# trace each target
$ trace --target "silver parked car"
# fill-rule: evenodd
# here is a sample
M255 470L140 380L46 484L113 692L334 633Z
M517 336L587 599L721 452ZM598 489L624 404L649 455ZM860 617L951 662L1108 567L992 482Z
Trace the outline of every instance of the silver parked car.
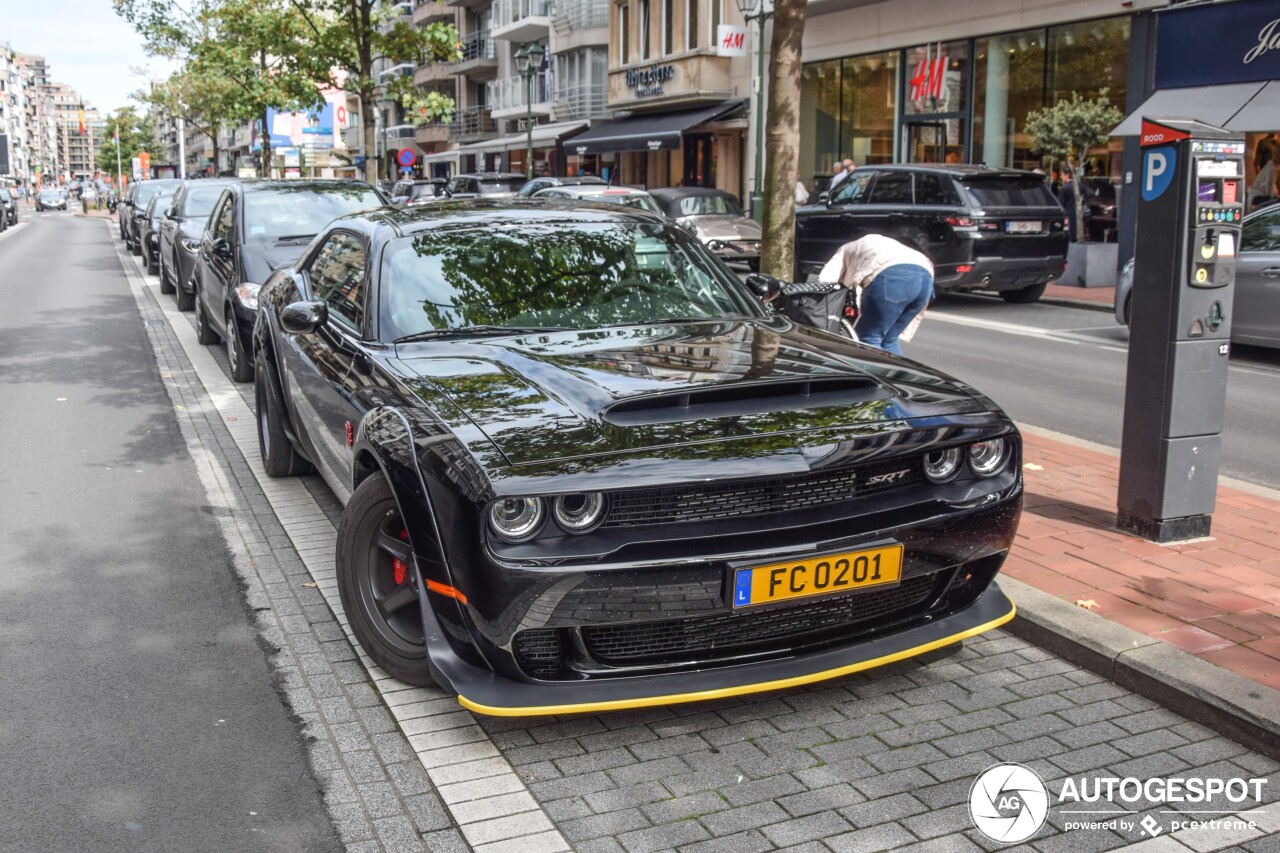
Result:
M692 230L703 243L723 260L730 262L745 263L753 270L758 270L762 234L761 225L745 216L735 197L722 190L697 187L677 187L651 190L651 194L668 217Z
M1243 221L1241 244L1237 256L1235 284L1231 322L1231 340L1236 343L1280 349L1280 204L1252 212ZM1129 261L1122 272L1116 289L1115 312L1117 323L1128 324L1132 310L1133 262Z
M661 208L650 194L643 190L631 188L589 184L574 186L558 186L540 190L533 194L533 199L570 199L589 202L615 204L639 208L662 215Z

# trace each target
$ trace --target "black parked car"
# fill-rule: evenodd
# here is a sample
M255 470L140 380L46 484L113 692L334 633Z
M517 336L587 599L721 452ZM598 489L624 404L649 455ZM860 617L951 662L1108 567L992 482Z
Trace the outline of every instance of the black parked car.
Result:
M1008 302L1025 303L1038 301L1048 282L1060 276L1066 266L1067 238L1064 212L1046 186L1042 175L1030 172L961 165L950 166L906 165L861 167L839 184L832 196L820 195L818 203L800 207L796 214L797 279L819 270L843 244L871 232L890 236L928 255L935 267L936 290L995 290Z
M2 211L6 226L18 224L18 207L21 197L17 189L8 187L0 187L0 211Z
M197 181L187 180L176 193L161 225L160 248L160 292L175 293L179 310L191 310L194 306L194 286L192 281L201 238L213 208L225 187L234 180L201 179Z
M142 247L144 263L147 273L156 274L160 269L160 234L165 212L169 209L175 190L165 188L153 195L147 204L144 214L138 226L140 230L139 242Z
M129 250L136 255L142 255L141 236L141 225L145 215L147 206L153 196L162 190L175 191L183 183L177 179L155 179L133 183L129 188L127 194L118 211L121 232L121 236Z
M291 269L277 270L262 289L253 345L261 453L268 474L280 476L318 469L345 505L339 528L336 569L344 610L364 650L391 675L420 685L435 681L481 713L517 715L606 710L722 697L834 678L975 635L1011 619L1014 608L992 581L1013 541L1021 506L1020 443L1012 422L984 396L921 365L767 314L754 294L685 230L652 213L621 207L447 201L423 207L368 212L334 221Z
M518 197L525 198L530 197L538 191L549 187L591 185L603 185L607 182L597 176L542 176L528 180L521 186L517 193Z
M196 263L194 305L199 343L210 344L225 341L233 378L244 383L253 378L250 339L256 313L258 290L274 268L293 262L312 239L332 220L347 213L383 205L386 198L367 183L344 180L291 180L283 181L248 181L225 186L203 233Z

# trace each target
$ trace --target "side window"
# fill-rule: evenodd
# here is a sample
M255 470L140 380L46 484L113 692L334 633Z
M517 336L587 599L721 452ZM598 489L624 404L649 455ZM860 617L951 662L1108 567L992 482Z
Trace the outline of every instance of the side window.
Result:
M184 185L175 194L166 205L165 210L172 206L181 215L185 206L186 188Z
M843 180L837 187L831 202L835 204L866 203L867 199L867 188L876 173L869 171L855 171L853 175Z
M915 203L923 205L957 205L961 203L958 195L950 178L930 173L916 173L915 178Z
M234 195L225 193L214 214L210 219L209 224L211 235L215 240L220 238L231 242L233 237L234 221Z
M913 202L911 172L883 172L878 176L871 189L870 203L877 204L898 204L909 205Z
M361 330L364 316L367 292L366 261L367 252L362 241L354 235L346 232L334 232L324 243L311 264L310 281L315 297L327 304L331 315L354 330Z
M1267 252L1280 250L1280 208L1255 217L1243 225L1241 236L1241 251L1248 252Z

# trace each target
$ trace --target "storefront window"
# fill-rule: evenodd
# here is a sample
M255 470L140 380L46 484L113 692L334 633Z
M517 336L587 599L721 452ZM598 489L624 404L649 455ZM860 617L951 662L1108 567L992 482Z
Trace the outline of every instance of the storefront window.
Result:
M973 160L990 166L1032 169L1040 165L1040 157L1032 151L1024 129L1027 115L1043 107L1045 78L1045 30L1038 29L976 40L974 134Z
M969 46L967 41L935 43L909 49L905 53L904 75L905 98L903 108L904 116L963 112L966 106L969 65Z
M799 161L800 178L809 187L822 187L831 175L840 150L840 117L841 103L840 80L840 60L805 65L802 73L800 138L802 142Z
M1059 26L1049 29L1048 90L1049 102L1054 103L1076 91L1086 98L1098 97L1105 88L1107 100L1123 113L1125 108L1130 26L1128 16ZM1122 139L1113 139L1108 143L1091 149L1088 156L1087 174L1096 179L1108 177L1117 182L1121 171Z
M841 122L840 147L841 159L848 156L860 165L892 162L894 153L893 139L898 81L898 53L891 52L851 58L843 60L841 78Z

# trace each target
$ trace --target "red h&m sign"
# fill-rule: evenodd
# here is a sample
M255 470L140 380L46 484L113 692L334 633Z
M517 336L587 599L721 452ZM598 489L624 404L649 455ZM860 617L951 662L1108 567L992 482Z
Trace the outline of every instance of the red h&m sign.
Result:
M947 67L947 57L945 55L932 58L927 58L916 64L913 75L910 81L910 98L912 102L918 103L927 98L937 99L941 98L943 92Z
M747 31L745 27L740 27L732 25L720 24L717 29L716 52L718 56L747 56L746 41Z

